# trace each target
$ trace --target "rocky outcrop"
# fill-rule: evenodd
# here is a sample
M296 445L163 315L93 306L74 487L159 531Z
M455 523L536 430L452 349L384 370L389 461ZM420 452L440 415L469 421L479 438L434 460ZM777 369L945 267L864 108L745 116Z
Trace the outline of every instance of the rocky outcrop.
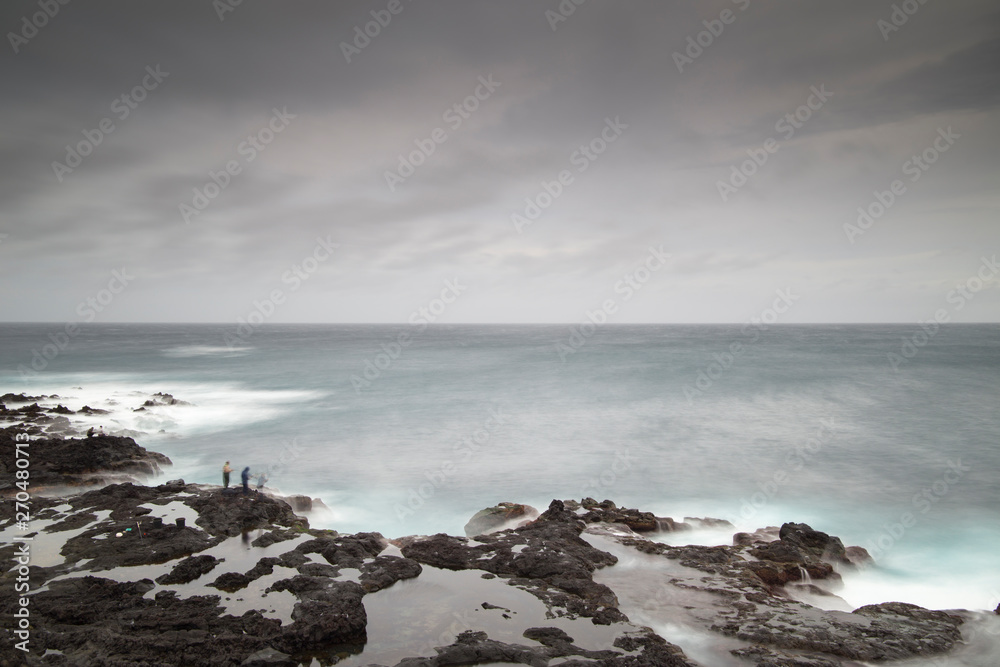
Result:
M168 591L160 591L153 600L143 596L155 587L150 580L122 583L91 576L59 580L51 584L46 591L33 596L32 607L33 626L32 645L60 652L69 660L62 664L211 665L231 664L234 656L248 656L269 646L268 638L279 635L279 622L268 623L257 615L249 614L239 618L221 614L217 596L195 596L183 599ZM43 664L37 658L27 664Z
M372 561L363 565L362 572L359 579L361 585L366 593L374 592L388 587L400 580L416 578L422 571L420 564L415 560L393 556L378 556Z
M951 649L961 638L960 626L963 619L943 612L930 611L914 605L894 602L863 607L850 614L843 612L820 612L801 603L787 602L782 604L756 605L749 603L728 613L720 614L720 620L712 629L741 640L773 648L816 653L816 657L831 661L838 659L873 661L895 660L939 654Z
M573 511L583 520L588 523L606 523L623 525L637 533L670 532L692 529L691 524L674 520L668 517L657 517L653 513L641 511L636 509L620 508L613 502L609 500L598 502L592 498L585 498L578 503L574 501L564 501L567 508ZM698 521L711 521L698 519Z
M401 547L403 555L424 564L451 570L474 569L512 578L512 583L520 585L541 599L558 615L591 617L595 623L606 624L626 620L617 608L617 599L610 589L593 581L592 574L596 569L617 562L617 557L592 547L579 536L586 524L556 499L538 519L521 528L478 536L478 544L470 545L467 539L441 534L408 542Z
M160 475L163 467L171 465L170 459L161 454L149 451L137 444L132 438L103 435L90 438L44 439L34 439L30 441L31 480L35 492L44 491L46 487L95 486L114 481L139 481ZM8 430L0 433L0 493L8 494L14 491L13 476L2 474L14 469L14 435Z
M871 556L805 524L793 523L734 536L733 546L669 546L638 534L692 528L729 529L725 521L686 517L682 523L605 500L555 501L532 521L529 507L504 502L479 514L469 530L476 539L443 534L387 540L378 533L341 534L311 528L285 499L172 481L156 486L119 482L66 498L32 497L33 512L47 537L67 535L58 557L28 567L32 588L32 654L14 653L8 640L0 650L0 664L270 665L335 664L344 653L360 653L369 637L365 597L438 569L477 572L527 592L544 603L548 618L581 625L526 627L521 640L491 638L489 628L474 627L398 663L395 667L438 667L502 662L541 666L698 667L682 651L627 615L627 595L608 576L626 553L630 562L667 559L656 595L682 614L699 604L688 620L732 643L731 653L758 667L845 667L854 661L877 662L947 654L961 639L962 615L896 602L865 606L852 613L819 609L794 599L797 592L825 593L821 586L839 579L841 571ZM79 440L32 440L32 480L100 479L162 462L130 439L102 436ZM595 648L592 638L577 642L566 628L600 626L607 643ZM11 585L0 586L0 614L12 615L18 604ZM262 600L260 609L232 611L233 601ZM485 600L478 611L502 610L505 622L518 614ZM31 419L59 419L27 404ZM11 562L15 545L0 545L0 559ZM11 502L0 507L0 521L12 521ZM125 566L144 566L131 582L128 570ZM244 551L256 549L262 557L246 559Z
M289 503L295 512L310 512L313 508L313 501L309 496L301 495L292 495L284 498L285 501Z
M158 577L155 582L165 585L188 583L207 573L216 567L219 563L218 559L210 555L201 555L199 556L191 556L180 561L168 574Z
M495 506L478 511L464 527L465 534L470 537L524 524L538 517L539 511L531 506L510 502L501 502Z
M362 600L365 593L361 586L354 582L331 582L315 587L311 587L298 593L300 600L293 609L291 626L283 628L281 637L274 642L276 647L292 654L310 652L342 644L364 644L366 640L367 615Z
M797 550L804 555L827 561L845 563L849 562L845 555L845 547L840 538L832 537L824 532L813 530L809 525L798 523L784 523L779 530L779 541Z
M196 524L207 532L213 535L236 536L245 532L274 525L303 528L307 525L306 521L294 513L290 505L281 499L270 497L256 492L246 495L237 490L200 494L185 502L199 514Z
M47 396L43 395L35 396L25 395L23 392L19 394L14 394L9 392L0 396L0 403L4 404L9 403L36 403L39 401L50 399L59 399L58 395Z
M697 617L715 619L704 628L750 644L732 653L757 660L760 667L779 665L838 666L850 660L881 661L936 655L950 651L961 638L962 617L902 603L888 603L863 607L851 613L819 609L791 598L788 588L805 584L820 594L830 594L814 586L809 580L837 580L841 577L829 560L848 566L841 541L804 524L785 524L779 531L779 540L727 547L673 547L622 534L616 541L652 555L665 557L702 573L687 580L674 579L677 600L682 600L694 590L710 594L711 610ZM669 598L673 593L659 593Z

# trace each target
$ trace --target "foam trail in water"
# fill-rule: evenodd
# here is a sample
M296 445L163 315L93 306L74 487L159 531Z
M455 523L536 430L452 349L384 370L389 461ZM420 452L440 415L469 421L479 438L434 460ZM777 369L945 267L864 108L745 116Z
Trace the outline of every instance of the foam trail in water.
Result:
M49 383L33 385L30 394L59 397L38 402L42 407L49 408L61 404L76 412L85 406L110 413L89 415L79 413L67 416L81 432L91 426L103 426L105 431L145 438L142 445L156 439L219 432L256 423L266 422L294 413L304 402L321 399L326 393L314 390L273 390L247 389L237 383L221 382L191 382L177 381L153 383L124 376L81 374L77 376L52 377ZM166 399L156 393L170 393L179 403L165 406ZM146 401L153 401L156 405L143 407Z

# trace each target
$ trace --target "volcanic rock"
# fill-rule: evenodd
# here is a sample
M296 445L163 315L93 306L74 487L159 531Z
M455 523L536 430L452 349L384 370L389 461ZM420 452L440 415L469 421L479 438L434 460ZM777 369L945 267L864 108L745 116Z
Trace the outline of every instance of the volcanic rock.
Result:
M45 487L97 485L112 480L126 480L135 481L161 474L161 466L171 465L170 459L161 454L149 451L137 444L132 438L101 435L90 438L44 439L32 440L30 444L32 486L38 491ZM14 463L14 453L13 438L4 431L0 436L0 463L6 470L11 470ZM13 489L13 479L0 481L0 493Z
M219 561L214 556L208 555L201 555L199 556L193 556L183 559L174 567L170 573L161 576L156 579L156 582L162 585L184 584L194 580L215 568Z
M197 511L199 516L195 523L210 534L214 535L237 536L244 532L277 524L282 526L304 528L306 524L305 520L294 514L290 505L282 500L255 493L247 495L238 494L208 493L187 500L187 504Z
M505 528L514 521L526 522L538 517L539 513L537 509L527 505L508 502L501 502L494 506L477 512L464 527L465 534L470 537L482 534L487 534Z

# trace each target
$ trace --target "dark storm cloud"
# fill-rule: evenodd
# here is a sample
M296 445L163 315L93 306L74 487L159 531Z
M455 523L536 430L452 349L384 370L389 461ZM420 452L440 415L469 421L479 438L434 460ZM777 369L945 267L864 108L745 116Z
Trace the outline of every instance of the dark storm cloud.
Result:
M689 300L688 318L740 318L713 290L727 288L745 298L769 293L790 275L815 275L816 284L839 284L850 271L864 284L878 282L878 257L912 257L916 245L963 247L923 211L953 207L956 196L979 204L950 217L950 227L992 243L989 174L996 176L998 13L989 2L926 3L886 40L877 23L891 13L891 2L804 3L765 1L585 3L554 27L545 12L559 9L556 0L401 2L402 10L347 62L344 45L389 2L244 2L219 18L211 2L70 2L26 43L2 53L0 164L0 276L34 295L3 309L6 319L64 319L70 315L46 305L46 296L85 290L125 260L136 267L135 298L111 319L229 319L328 234L342 247L282 313L286 320L322 319L331 301L363 305L340 319L382 321L413 310L406 299L457 273L473 277L481 292L464 299L455 316L473 320L577 317L566 305L605 289L608 280L641 259L648 246L665 243L676 259L658 278ZM959 126L967 138L859 244L847 244L840 226L940 124ZM775 131L775 122L804 104L812 87L825 85L834 95L729 202L720 200L716 183ZM863 290L837 297L831 319L912 318L921 314L867 302ZM52 166L107 117L116 128L60 182ZM565 169L574 181L520 234L510 221ZM187 225L180 208L233 160L241 170ZM386 177L439 127L448 136L403 183L388 188ZM735 19L679 73L675 56L726 9ZM616 118L628 128L582 171L570 160ZM266 128L276 108L295 117L251 162L239 147ZM150 67L170 74L122 119L114 102L142 82ZM483 76L501 83L457 128L446 121L447 110L473 96ZM0 30L16 33L37 2L9 2L0 7ZM968 256L937 257L927 274L961 277ZM650 297L632 317L649 321L667 317ZM910 220L905 235L892 216Z

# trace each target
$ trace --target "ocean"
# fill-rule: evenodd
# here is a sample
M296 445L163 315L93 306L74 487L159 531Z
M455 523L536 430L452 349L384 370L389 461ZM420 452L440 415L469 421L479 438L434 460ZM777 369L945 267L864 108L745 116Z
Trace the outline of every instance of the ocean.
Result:
M317 325L89 324L75 328L51 324L0 324L0 392L59 395L46 404L105 409L106 416L71 415L79 424L132 435L141 445L168 455L175 462L164 478L220 485L222 463L269 474L268 487L321 498L330 510L312 513L311 524L344 532L377 531L389 537L440 532L459 534L474 512L502 501L524 502L544 511L552 499L593 497L679 519L689 516L729 519L741 530L801 521L871 551L878 565L846 574L840 595L852 606L897 599L934 608L994 609L1000 602L1000 484L1000 328L996 325L600 325ZM729 543L732 530L666 534L657 538L674 543ZM184 403L138 408L156 392L168 393Z

